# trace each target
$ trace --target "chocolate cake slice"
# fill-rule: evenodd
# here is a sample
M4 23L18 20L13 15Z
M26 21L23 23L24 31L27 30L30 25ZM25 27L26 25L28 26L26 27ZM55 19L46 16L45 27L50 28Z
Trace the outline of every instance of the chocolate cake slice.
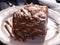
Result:
M41 37L46 35L46 31L45 33L47 23L48 19L47 21L48 17L48 10L47 6L42 6L35 4L28 4L26 5L18 10L18 11L15 12L11 15L13 16L12 21L13 25L12 23L13 27L12 25L12 32L14 36L13 37L18 40L22 40L23 41L36 39L37 37Z

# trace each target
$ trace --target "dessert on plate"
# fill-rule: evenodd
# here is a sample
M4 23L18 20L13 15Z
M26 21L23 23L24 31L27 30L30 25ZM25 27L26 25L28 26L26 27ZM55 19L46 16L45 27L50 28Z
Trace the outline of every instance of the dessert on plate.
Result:
M37 37L41 37L46 35L46 27L48 20L48 7L46 6L42 6L35 4L28 4L24 6L17 11L12 14L12 24L11 26L10 22L6 20L5 23L7 23L12 29L12 33L10 32L7 26L8 25L4 25L6 29L9 33L11 37L17 40L25 41L28 40L33 40L37 38Z

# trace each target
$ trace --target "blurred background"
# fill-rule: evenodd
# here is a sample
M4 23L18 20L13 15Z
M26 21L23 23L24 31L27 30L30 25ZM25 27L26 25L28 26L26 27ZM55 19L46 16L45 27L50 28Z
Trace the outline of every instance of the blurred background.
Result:
M30 3L39 4L38 0L0 0L0 11L9 7L16 6L20 6L24 5L28 3L29 4Z
M53 2L60 3L60 0L0 0L0 11L9 7L15 6L19 6L17 5L21 6L24 5L28 3L29 5L29 3L40 4L40 1L44 1L51 2L55 3Z

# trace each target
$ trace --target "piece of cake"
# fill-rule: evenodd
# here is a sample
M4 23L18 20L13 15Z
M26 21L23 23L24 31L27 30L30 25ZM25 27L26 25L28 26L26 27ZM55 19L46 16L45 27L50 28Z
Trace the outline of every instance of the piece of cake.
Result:
M47 20L48 22L47 18L48 20L48 10L47 6L42 6L35 4L28 4L26 5L17 11L12 14L13 18L12 19L12 24L13 22L12 27L12 32L14 36L13 37L18 40L26 41L27 40L31 40L32 39L33 40L37 38L35 37L39 37L47 35L46 34L45 29L46 31ZM10 35L11 35L11 34L10 33Z

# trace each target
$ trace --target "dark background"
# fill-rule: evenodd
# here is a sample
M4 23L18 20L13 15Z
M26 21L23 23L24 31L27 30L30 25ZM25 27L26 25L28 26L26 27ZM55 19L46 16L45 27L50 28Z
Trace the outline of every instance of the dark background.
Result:
M27 3L30 4L30 3L39 4L38 0L0 0L0 10L7 9L5 8L12 7L14 5L17 6L20 5L18 6L23 5ZM11 3L12 5L8 4ZM19 3L20 3L20 4L19 5Z

